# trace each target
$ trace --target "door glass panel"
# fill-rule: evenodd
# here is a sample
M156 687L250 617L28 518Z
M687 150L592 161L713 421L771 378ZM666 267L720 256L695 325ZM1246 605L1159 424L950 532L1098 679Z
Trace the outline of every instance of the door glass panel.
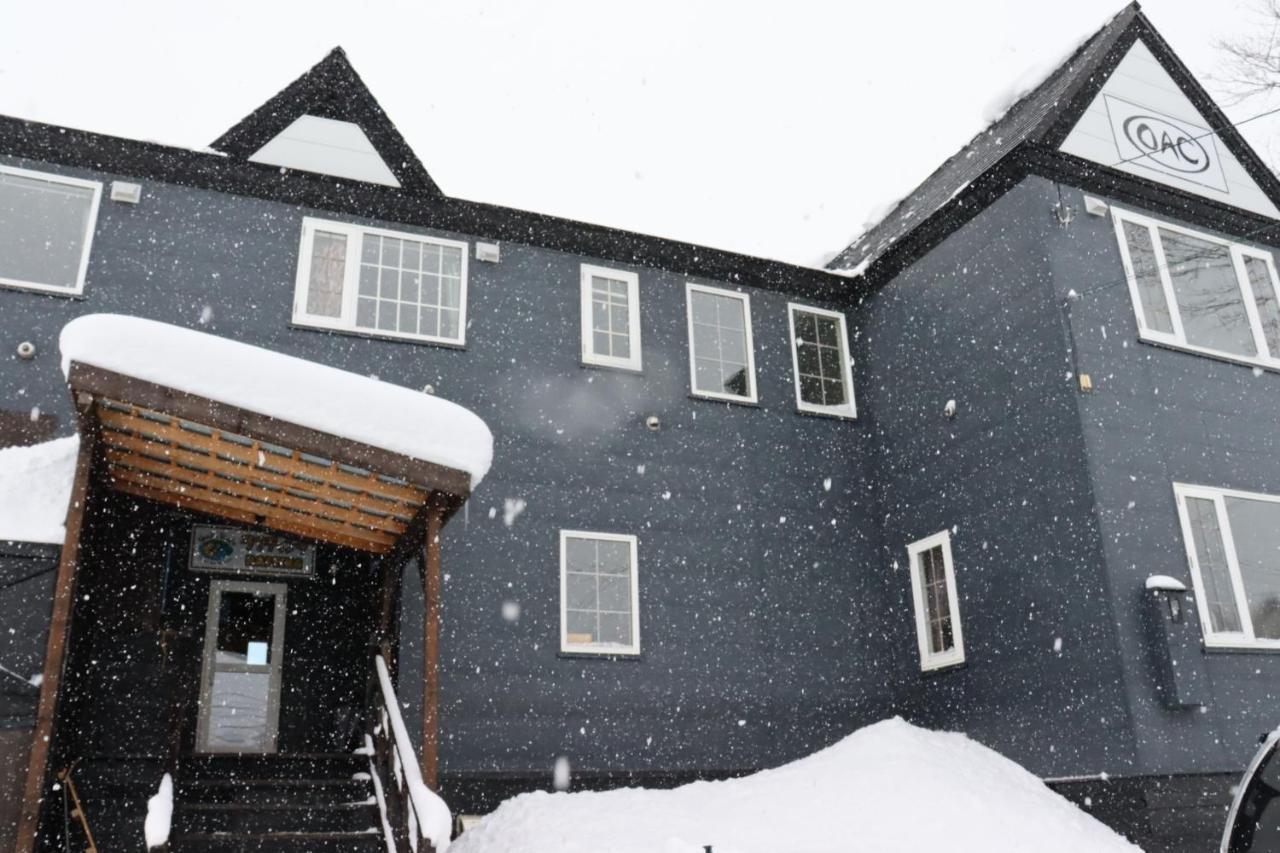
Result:
M222 594L219 612L216 657L217 663L235 663L248 664L256 662L250 660L251 650L256 647L256 654L261 656L260 665L268 664L274 626L275 596L270 594L260 594L227 591Z

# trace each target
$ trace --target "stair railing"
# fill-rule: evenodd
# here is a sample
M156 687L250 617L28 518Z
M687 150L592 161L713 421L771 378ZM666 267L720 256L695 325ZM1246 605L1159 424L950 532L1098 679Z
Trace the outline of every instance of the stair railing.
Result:
M424 783L417 760L417 755L404 723L385 658L379 653L374 660L378 689L374 690L374 705L371 764L374 772L374 782L385 809L386 831L390 832L389 845L398 853L445 853L449 844L452 827L451 813L445 802Z

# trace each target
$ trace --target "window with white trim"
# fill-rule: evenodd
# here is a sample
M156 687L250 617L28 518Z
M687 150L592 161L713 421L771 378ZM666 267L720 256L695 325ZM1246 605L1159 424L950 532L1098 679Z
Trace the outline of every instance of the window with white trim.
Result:
M962 663L965 659L949 531L944 531L910 544L908 549L921 669L927 671Z
M582 363L639 371L642 367L639 310L639 295L638 274L584 264L581 268Z
M466 340L467 243L316 219L305 218L303 228L293 318L300 325L343 330L378 336L460 345Z
M691 387L694 395L715 399L754 403L758 400L755 378L749 295L687 282L686 286L690 361Z
M83 291L93 233L102 189L101 183L21 169L0 166L0 285L70 295L80 295Z
M856 416L845 316L839 312L788 303L797 406L800 411L848 417Z
M1280 497L1263 494L1175 483L1174 488L1206 646L1280 649Z
M1115 227L1142 339L1240 362L1280 369L1280 282L1271 252L1112 207Z
M564 530L560 534L561 594L561 651L568 653L592 653L614 655L634 655L639 653L638 581L637 576L637 538L632 535Z

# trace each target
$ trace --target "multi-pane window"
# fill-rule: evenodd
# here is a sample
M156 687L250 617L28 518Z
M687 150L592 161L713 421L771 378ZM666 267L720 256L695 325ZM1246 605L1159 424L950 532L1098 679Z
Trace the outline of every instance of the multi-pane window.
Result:
M465 343L467 248L465 243L307 218L304 223L293 320L301 324L358 331L376 335L455 344Z
M749 298L746 294L689 283L687 287L687 305L689 328L691 383L693 393L699 396L743 402L757 402Z
M1245 362L1280 369L1280 285L1272 253L1113 208L1124 264L1143 339Z
M0 166L0 285L72 295L82 294L90 248L101 192L100 183Z
M944 531L908 546L918 643L922 670L930 670L957 664L965 660L950 542L949 531Z
M617 654L639 654L639 636L637 562L637 541L635 536L617 534L573 531L560 531L561 584L561 651L566 652Z
M853 391L845 318L842 313L793 304L789 306L797 405L801 411L852 417L856 414Z
M637 370L642 367L639 316L638 276L634 273L592 266L583 264L581 268L582 363Z
M1175 483L1175 492L1206 645L1280 648L1280 497Z

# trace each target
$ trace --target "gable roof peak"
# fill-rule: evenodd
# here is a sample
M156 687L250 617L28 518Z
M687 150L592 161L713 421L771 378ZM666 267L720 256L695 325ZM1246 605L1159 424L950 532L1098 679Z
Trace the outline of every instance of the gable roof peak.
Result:
M211 148L240 159L250 159L303 116L355 125L367 137L368 143L402 190L410 194L440 197L442 193L418 158L352 65L344 48L340 45L334 47L316 64L214 141ZM324 169L306 170L324 173Z

